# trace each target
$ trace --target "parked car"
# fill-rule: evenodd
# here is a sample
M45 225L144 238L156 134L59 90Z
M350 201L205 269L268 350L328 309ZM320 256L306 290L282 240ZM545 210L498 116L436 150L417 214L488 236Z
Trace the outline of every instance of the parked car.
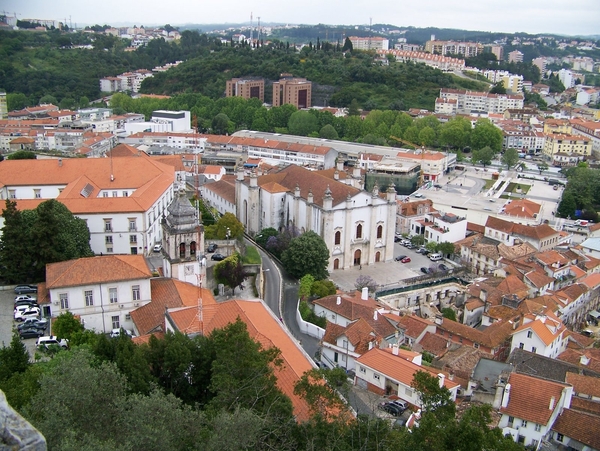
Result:
M441 264L438 266L440 270L444 271L448 271L450 268L444 264Z
M162 249L162 244L158 243L159 244L155 244L153 248L153 252L160 252Z
M21 322L28 318L39 318L41 315L41 311L39 307L28 307L27 309L23 310L17 310L14 314L14 319L19 322Z
M34 338L38 338L44 334L43 330L33 327L27 327L29 328L19 329L18 331L20 339Z
M25 295L17 295L15 298L15 302L24 300L35 301L36 303L37 299L38 298L29 295L27 294L23 294Z
M421 267L420 270L425 274L430 274L434 272L432 268L425 267Z
M398 405L392 402L385 402L380 404L379 408L384 411L394 416L399 416L403 413L405 409L403 409Z
M117 338L121 336L121 331L124 331L125 335L126 335L132 338L133 337L136 335L130 330L120 328L116 328L111 330L110 337L113 338Z
M46 348L52 345L58 345L64 348L68 348L68 340L64 339L59 339L55 336L43 336L38 338L35 345L39 348Z
M404 246L408 249L412 249L414 246L413 244L409 242L410 243L408 243Z
M39 307L36 300L20 300L14 302L14 308L19 307L17 306L22 306Z
M417 252L423 255L427 255L431 252L427 249L428 248L422 247L418 249Z
M216 252L218 245L213 243L207 247L207 252L210 253Z
M14 292L19 295L22 294L33 293L37 293L37 286L35 285L26 285L22 284L24 285L18 285L14 288Z
M410 257L406 257L402 259L401 262L403 263L407 263L411 262L411 258Z
M395 261L401 261L408 256L404 255L398 255L400 256L395 257Z
M217 261L221 261L225 259L225 256L219 253L215 253L211 256L211 260Z
M22 323L17 326L17 330L22 330L30 328L35 328L43 332L47 328L48 324L48 320L45 318L37 318L34 317L30 318L26 318Z
M402 240L402 238L398 236L395 236L394 238L394 242L401 242Z

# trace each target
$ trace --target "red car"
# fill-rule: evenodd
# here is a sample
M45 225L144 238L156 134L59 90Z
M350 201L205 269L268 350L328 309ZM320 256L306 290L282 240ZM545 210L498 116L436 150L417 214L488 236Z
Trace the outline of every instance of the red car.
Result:
M403 263L407 263L411 262L411 261L410 257L406 257L402 259L401 262Z

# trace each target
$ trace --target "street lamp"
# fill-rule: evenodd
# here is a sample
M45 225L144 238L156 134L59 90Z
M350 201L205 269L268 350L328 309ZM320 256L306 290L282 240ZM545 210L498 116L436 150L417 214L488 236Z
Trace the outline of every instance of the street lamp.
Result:
M229 247L230 249L230 245L229 241L231 233L229 226L226 230L227 245L228 251L228 255L232 254L231 253Z

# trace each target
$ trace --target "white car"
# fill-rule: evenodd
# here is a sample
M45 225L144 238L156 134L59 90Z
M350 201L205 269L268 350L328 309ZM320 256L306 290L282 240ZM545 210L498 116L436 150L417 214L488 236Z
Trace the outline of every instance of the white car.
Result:
M39 318L41 315L41 311L38 307L22 306L18 306L15 310L14 315L14 319L19 322L23 321L28 318Z
M131 338L135 336L135 335L132 331L124 329L115 329L117 328L111 330L110 337L112 338L116 338L120 337L121 333L121 330L123 330L127 336L128 336Z
M64 348L68 348L68 340L64 339L59 339L55 336L42 336L37 339L36 344L37 348L46 348L52 345L58 345Z
M15 302L22 301L37 301L37 299L36 297L25 294L26 295L19 295L15 297Z
M153 248L153 251L156 252L160 252L162 249L162 244L158 243L160 244L155 244Z

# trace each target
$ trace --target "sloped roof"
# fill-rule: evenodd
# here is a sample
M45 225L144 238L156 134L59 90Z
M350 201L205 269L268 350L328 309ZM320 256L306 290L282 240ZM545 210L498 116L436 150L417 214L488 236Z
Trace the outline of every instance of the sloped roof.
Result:
M278 386L292 401L295 417L301 422L309 419L309 407L305 400L294 393L294 385L305 372L312 369L313 365L306 354L286 332L280 323L262 301L231 300L218 304L214 316L205 324L205 333L209 333L215 329L222 328L235 321L239 318L246 323L249 336L257 341L266 349L276 346L280 351L283 362L282 367L275 370Z
M368 367L410 387L415 373L419 371L427 372L437 378L437 373L426 367L423 367L401 357L393 354L390 350L384 350L377 348L373 348L357 359L357 364L362 364ZM444 386L449 389L458 388L458 384L450 380L446 377L444 381Z
M556 357L558 359L572 364L583 369L588 369L600 374L600 349L594 348L580 350L568 348ZM590 360L587 365L581 363L582 356Z
M437 357L441 356L445 353L448 348L449 341L441 336L430 332L426 332L423 338L419 342L423 350L428 352Z
M600 429L600 417L586 413L570 409L565 409L556 419L552 428L556 432L586 445L593 449L600 449L600 436L598 432Z
M567 373L565 382L573 386L574 393L581 396L585 395L589 395L600 398L600 379L596 377L588 376L575 373Z
M94 284L151 278L152 274L143 255L108 255L83 258L50 264L46 265L46 288L50 289Z
M580 370L580 366L578 365L544 356L517 348L514 348L506 362L514 366L516 372L543 378L559 382L565 382L567 373L572 372L578 373ZM583 374L599 377L600 373L594 371L586 367L581 367Z
M423 333L427 327L433 325L431 321L419 317L415 315L406 315L401 317L397 324L404 329L405 336L416 339Z
M235 176L223 176L221 180L208 183L203 186L203 189L215 193L215 195L225 200L234 205L235 205L236 201L235 196Z
M504 214L511 216L517 216L521 217L534 218L539 213L541 209L541 205L537 203L531 201L527 199L515 199L510 202L510 204L505 205L504 210Z
M554 333L549 329L547 325L538 319L533 320L533 321L523 324L516 329L513 334L515 334L524 330L531 330L548 346L560 335L565 331L564 326L557 328ZM556 324L552 324L553 327Z
M511 385L508 404L505 408L500 407L500 412L521 419L543 425L547 425L551 417L559 402L562 392L566 385L517 373L511 373L508 380ZM551 399L554 398L554 403L552 411L549 407Z
M438 328L448 331L454 335L466 338L471 341L485 346L491 349L495 348L507 340L512 330L512 324L507 321L498 321L489 326L482 331L473 328L443 317L442 325L437 325Z

